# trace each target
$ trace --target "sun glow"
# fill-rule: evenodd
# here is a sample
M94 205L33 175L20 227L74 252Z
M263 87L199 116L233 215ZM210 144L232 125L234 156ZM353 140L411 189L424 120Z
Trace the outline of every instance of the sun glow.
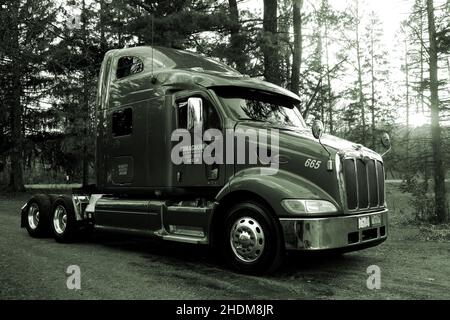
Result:
M417 128L415 127L420 127L426 124L429 124L429 119L425 114L421 113L410 114L409 125L412 127Z

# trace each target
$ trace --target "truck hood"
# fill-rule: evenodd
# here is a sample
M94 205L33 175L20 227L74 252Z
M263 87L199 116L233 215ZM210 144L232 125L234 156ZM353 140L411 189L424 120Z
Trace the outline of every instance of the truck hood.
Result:
M313 136L310 128L300 129L295 129L274 127L261 122L245 121L241 121L236 126L236 128L240 128L244 130L254 128L278 130L279 134L280 154L281 154L283 150L301 151L312 155L326 154L326 152L317 139ZM360 144L355 143L332 135L324 134L321 138L322 143L332 155L338 153L340 154L353 155L357 157L368 156L375 159L382 160L380 155L374 151Z

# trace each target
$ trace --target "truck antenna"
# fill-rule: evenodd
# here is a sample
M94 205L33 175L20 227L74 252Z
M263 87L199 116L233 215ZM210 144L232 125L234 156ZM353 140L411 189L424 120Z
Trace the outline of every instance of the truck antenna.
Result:
M152 12L151 17L151 81L154 85L156 82L156 77L154 77L154 16Z

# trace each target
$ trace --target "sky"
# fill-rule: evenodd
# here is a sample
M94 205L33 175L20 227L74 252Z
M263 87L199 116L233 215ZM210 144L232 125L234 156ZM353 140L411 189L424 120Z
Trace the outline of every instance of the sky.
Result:
M362 13L369 13L373 11L379 15L384 27L385 45L395 45L395 36L400 27L400 22L408 17L408 15L411 10L411 5L412 1L402 0L366 0L361 2ZM344 9L347 5L348 1L344 0L330 0L330 3L337 8Z
M398 48L399 42L397 38L400 27L400 23L407 18L411 10L413 2L412 0L360 0L360 6L361 14L369 14L372 10L378 15L383 25L384 33L383 40L382 40L389 53L392 54L394 50L389 50L391 48ZM262 12L263 6L263 0L245 0L239 3L239 9L260 12ZM414 126L421 126L429 121L427 117L421 113L416 114L414 113L410 115L411 124ZM344 10L348 5L350 1L348 0L329 0L329 3L337 9ZM399 78L403 77L399 68L400 62L397 64L398 70L394 70L394 77ZM309 2L318 3L319 0L304 0L306 4ZM406 119L400 115L400 122L406 122Z
M392 44L395 39L395 34L398 30L400 26L400 22L406 18L411 10L411 5L412 1L404 0L361 0L361 8L367 12L375 11L379 16L384 25L385 33L385 38L386 44ZM260 10L262 13L263 4L263 0L245 0L239 3L239 9ZM338 9L344 9L348 6L349 0L329 0L329 3ZM304 0L305 3L312 0Z

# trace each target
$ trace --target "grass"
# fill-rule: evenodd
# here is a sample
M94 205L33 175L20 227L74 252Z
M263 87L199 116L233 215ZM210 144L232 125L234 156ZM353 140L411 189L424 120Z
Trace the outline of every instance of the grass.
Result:
M443 224L437 225L425 222L417 221L415 217L415 208L411 205L412 199L412 195L408 193L405 193L400 190L400 183L396 182L386 182L386 200L389 210L389 225L393 227L395 236L406 240L410 239L428 241L450 241L450 224ZM447 182L447 188L450 187Z
M390 211L389 214L390 224L397 225L414 225L416 224L415 220L414 209L411 204L412 195L407 193L402 192L400 189L400 183L392 182L388 182L386 185L386 199L387 205Z

